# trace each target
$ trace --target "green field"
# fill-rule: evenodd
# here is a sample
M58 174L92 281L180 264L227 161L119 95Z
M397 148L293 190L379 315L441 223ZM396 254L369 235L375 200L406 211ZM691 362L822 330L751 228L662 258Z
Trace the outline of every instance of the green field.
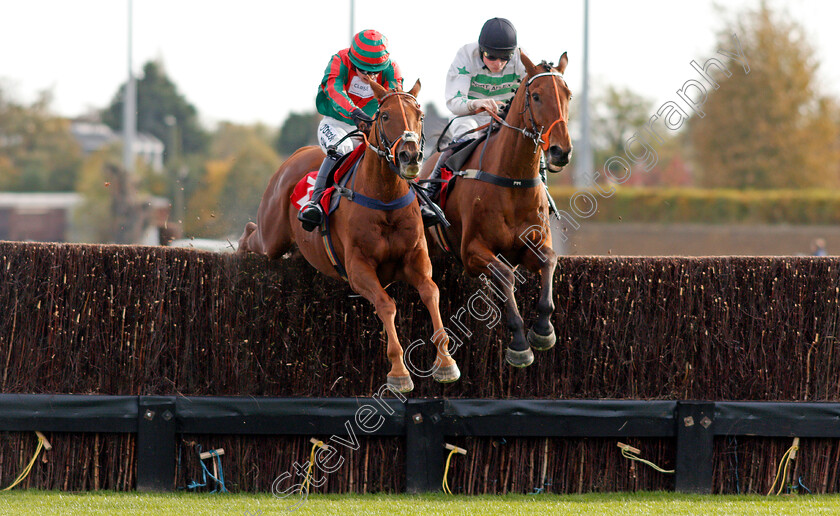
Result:
M69 493L34 491L0 492L0 515L133 515L142 514L165 515L311 515L322 514L346 516L363 515L495 515L506 516L538 514L565 515L590 515L597 514L620 515L795 515L840 514L840 496L833 495L773 497L751 496L707 496L666 493L636 493L569 495L450 496L446 495L312 495L293 512L291 502L263 494L196 494L192 493L152 494L101 492L91 493Z

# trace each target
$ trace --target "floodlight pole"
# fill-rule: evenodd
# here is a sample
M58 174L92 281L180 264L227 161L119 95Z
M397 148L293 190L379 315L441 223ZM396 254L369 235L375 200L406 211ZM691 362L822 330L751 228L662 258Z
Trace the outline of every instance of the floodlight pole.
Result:
M355 0L350 0L350 7L349 24L350 34L349 41L352 42L355 35L354 21L355 15Z
M133 145L136 138L136 90L134 77L132 69L132 0L128 0L128 38L127 47L128 77L124 91L123 108L123 164L126 171L131 175L134 171L134 152Z
M575 170L574 179L575 186L582 187L587 187L592 184L594 173L593 157L592 153L590 135L589 88L589 0L584 0L584 31L583 54L583 76L582 95L581 118L581 128L580 151L578 165Z

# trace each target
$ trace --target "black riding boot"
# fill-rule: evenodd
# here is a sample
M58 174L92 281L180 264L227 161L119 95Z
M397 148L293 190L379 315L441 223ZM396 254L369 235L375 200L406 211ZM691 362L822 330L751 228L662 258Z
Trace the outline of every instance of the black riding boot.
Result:
M324 215L320 205L320 201L328 180L329 175L339 157L330 153L326 156L319 169L316 179L311 198L303 207L299 212L297 217L301 222L304 230L310 232L322 224Z
M441 153L431 174L428 179L439 180L441 177L441 169L447 159L452 155L453 151L449 147ZM430 206L424 205L421 208L421 213L424 225L426 227L432 226L440 222L433 209ZM433 202L439 203L438 197L443 184L439 182L430 182L426 188L429 199Z

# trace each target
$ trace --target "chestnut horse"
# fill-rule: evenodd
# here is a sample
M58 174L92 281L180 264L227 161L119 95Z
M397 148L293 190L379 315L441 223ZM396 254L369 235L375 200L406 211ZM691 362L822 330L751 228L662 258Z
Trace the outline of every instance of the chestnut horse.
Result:
M497 295L504 304L507 325L512 334L512 341L506 351L506 362L517 367L529 366L534 358L531 346L539 350L551 349L556 340L550 317L554 310L552 286L557 257L553 250L549 225L547 192L539 178L540 147L545 154L549 171L558 172L569 162L572 146L567 125L571 93L562 75L569 60L564 52L556 68L544 62L536 66L525 55L520 54L527 73L520 84L500 129L479 145L462 168L471 174L458 178L448 192L444 213L451 225L448 229L430 227L430 232L441 231L449 248L462 262L468 274L492 281ZM537 304L538 318L526 336L514 294L516 281L525 280L517 269L519 265L540 275L541 291ZM436 155L425 164L421 177L429 177Z
M435 332L437 352L434 371L434 379L443 383L456 381L461 374L447 350L448 342L439 311L439 289L432 279L432 268L418 203L413 201L403 207L374 209L343 199L328 220L335 258L345 271L350 287L373 304L387 336L387 356L391 364L387 379L388 385L399 393L413 390L413 383L405 364L395 325L396 304L382 286L396 280L404 281L416 288L430 314ZM387 91L375 82L369 82L380 105L369 132L369 142L352 181L355 197L383 204L412 196L407 180L417 177L423 157L421 141L423 113L416 99L421 84L418 80L409 92ZM325 156L319 146L302 147L285 161L270 180L259 207L256 224L249 221L239 242L239 251L260 253L276 260L296 244L305 258L322 273L334 278L341 277L332 263L319 232L305 232L297 218L297 208L289 199L296 185L308 172L318 169Z

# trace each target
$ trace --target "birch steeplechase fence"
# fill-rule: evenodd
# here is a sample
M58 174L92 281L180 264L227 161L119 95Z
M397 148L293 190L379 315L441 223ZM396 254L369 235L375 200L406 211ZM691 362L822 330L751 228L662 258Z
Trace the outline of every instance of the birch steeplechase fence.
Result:
M766 493L793 437L800 437L799 451L787 475L789 489L840 493L840 358L836 338L840 296L840 261L832 258L789 257L689 258L561 257L555 279L557 345L520 371L504 364L505 329L460 311L477 291L492 300L493 293L445 258L434 262L444 321L461 312L459 322L471 335L455 353L463 376L451 386L415 377L416 388L404 401L379 390L388 368L379 322L369 303L353 295L346 284L319 276L299 257L280 261L157 247L0 243L0 489L13 482L39 445L35 429L47 436L53 449L42 453L21 485L32 488L75 490L183 489L202 474L197 451L221 448L227 488L245 491L268 491L277 477L310 457L310 439L348 438L347 424L355 428L357 447L337 447L344 465L328 475L319 492L420 492L440 489L448 442L468 451L452 461L448 477L453 492L477 493L667 490L724 493ZM431 337L431 323L416 294L396 284L387 289L399 306L397 325L403 345ZM517 293L527 325L538 286L531 279L520 286ZM663 473L620 455L619 440L639 449L643 457L674 473ZM358 410L372 406L377 428L359 426ZM432 346L420 346L412 353L415 364L431 364Z

